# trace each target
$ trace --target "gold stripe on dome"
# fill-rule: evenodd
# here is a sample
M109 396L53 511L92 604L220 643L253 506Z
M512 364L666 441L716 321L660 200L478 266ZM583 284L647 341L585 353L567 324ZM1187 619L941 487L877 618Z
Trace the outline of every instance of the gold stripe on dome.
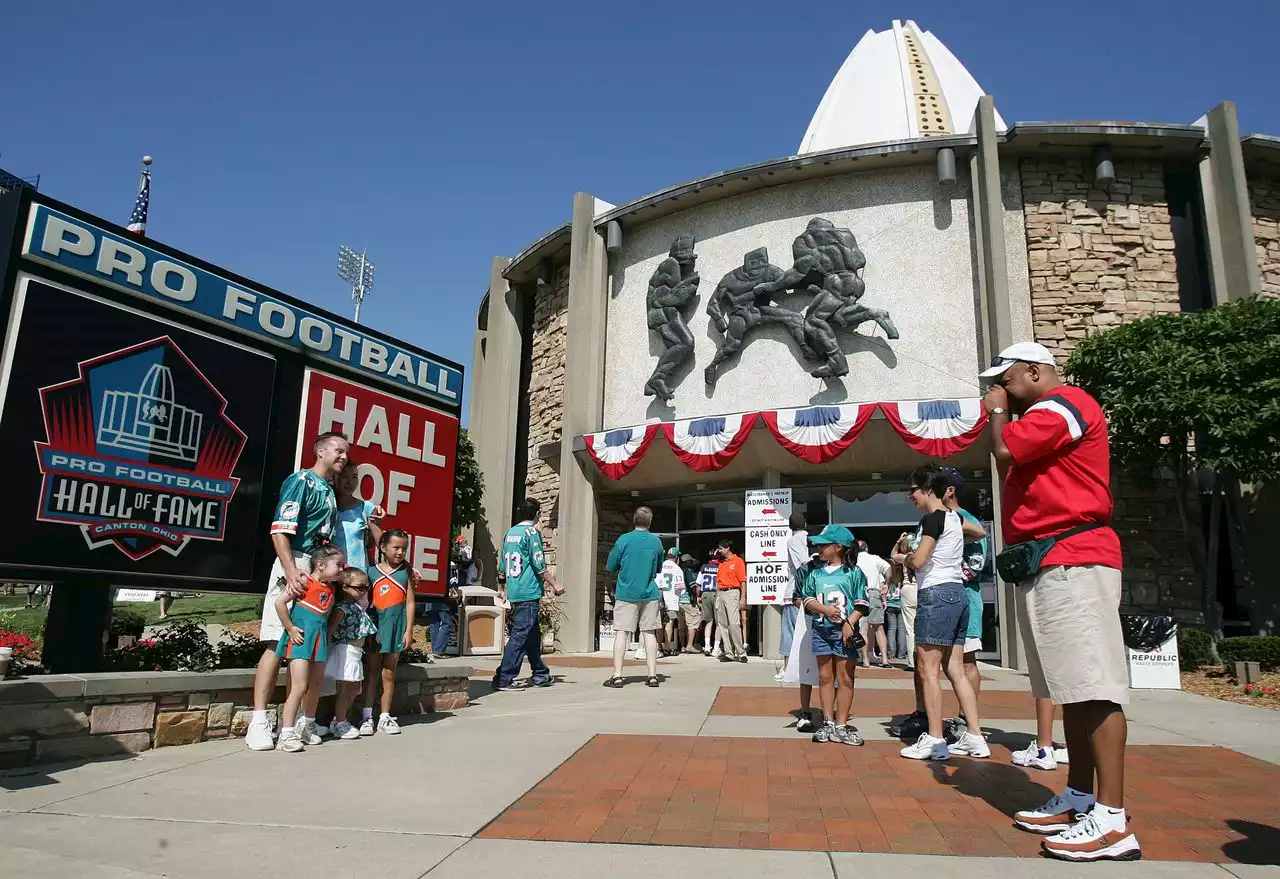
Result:
M907 66L911 81L912 100L919 131L921 137L948 135L953 133L952 121L934 68L921 42L912 30L904 30L903 34L907 57Z

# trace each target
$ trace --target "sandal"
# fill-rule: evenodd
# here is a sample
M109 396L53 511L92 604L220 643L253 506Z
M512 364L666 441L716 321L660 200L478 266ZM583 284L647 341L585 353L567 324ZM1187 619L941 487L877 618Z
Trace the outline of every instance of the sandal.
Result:
M646 686L653 688L659 687L660 683L658 676L650 676L646 682Z
M621 688L624 684L624 679L619 676L609 677L604 683L603 686L611 688Z

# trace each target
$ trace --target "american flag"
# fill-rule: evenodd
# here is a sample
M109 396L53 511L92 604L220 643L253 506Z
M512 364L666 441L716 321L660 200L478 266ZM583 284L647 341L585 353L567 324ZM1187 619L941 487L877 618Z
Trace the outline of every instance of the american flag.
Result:
M140 235L145 235L150 196L151 174L149 169L143 171L137 198L127 227L128 231Z

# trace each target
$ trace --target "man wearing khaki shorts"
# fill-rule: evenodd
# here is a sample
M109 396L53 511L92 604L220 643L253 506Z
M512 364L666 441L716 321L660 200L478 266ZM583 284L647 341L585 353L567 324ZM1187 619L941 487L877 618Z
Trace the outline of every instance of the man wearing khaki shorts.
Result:
M1073 533L1054 541L1034 575L1014 585L1019 631L1026 645L1033 694L1061 704L1070 762L1067 789L1040 808L1017 812L1014 822L1024 830L1047 835L1041 847L1048 856L1071 861L1134 860L1142 856L1136 836L1128 830L1124 802L1124 755L1128 729L1122 706L1128 702L1127 668L1119 615L1122 558L1118 535L1107 525L1113 512L1107 425L1100 405L1084 390L1061 383L1050 351L1035 343L1018 343L1004 350L982 375L997 382L985 396L995 457L1004 484L1003 529L1007 546Z
M252 750L273 750L274 744L267 707L278 680L280 661L274 651L284 629L275 609L276 600L282 592L297 596L304 591L310 570L309 553L332 539L336 523L337 505L331 482L347 463L349 449L347 440L338 433L325 433L316 438L313 444L315 459L313 467L292 473L283 483L270 530L271 543L276 556L268 580L258 639L266 645L255 672L253 715L246 734L246 746ZM305 742L309 733L305 718L300 732Z
M655 631L662 629L662 605L656 578L662 566L664 552L660 539L649 531L653 514L649 507L638 507L633 517L634 530L621 536L611 550L606 563L606 570L617 575L613 623L615 636L613 676L604 682L606 687L623 687L622 668L629 632L640 630L649 674L646 684L651 687L659 686L656 667L658 649Z

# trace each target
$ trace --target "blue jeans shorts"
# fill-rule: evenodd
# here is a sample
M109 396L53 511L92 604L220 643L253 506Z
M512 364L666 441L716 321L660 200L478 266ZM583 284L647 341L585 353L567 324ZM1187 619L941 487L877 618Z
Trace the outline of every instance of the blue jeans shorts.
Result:
M941 584L918 590L917 607L914 632L916 645L920 644L946 647L964 644L969 626L970 608L967 588L961 582Z
M851 657L851 647L844 642L842 632L842 627L822 627L815 625L811 628L811 645L815 656L833 656L843 658Z

